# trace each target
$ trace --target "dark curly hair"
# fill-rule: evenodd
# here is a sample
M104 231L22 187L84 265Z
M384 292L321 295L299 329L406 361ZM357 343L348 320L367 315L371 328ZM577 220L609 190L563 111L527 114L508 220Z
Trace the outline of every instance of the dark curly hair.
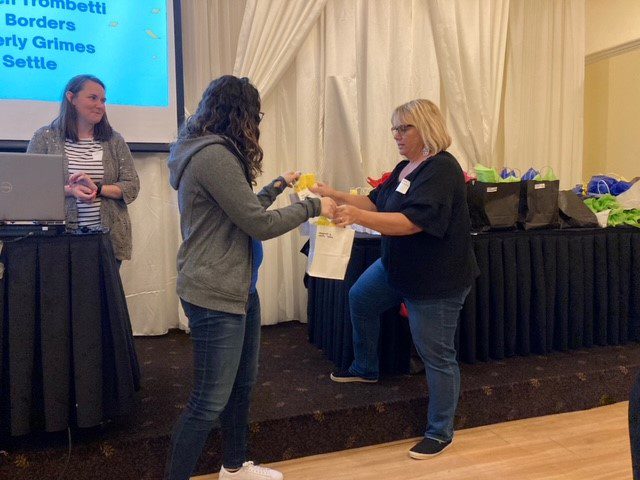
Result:
M204 92L195 113L186 120L182 126L178 135L178 139L187 139L212 134L224 136L234 144L241 155L240 159L243 163L248 180L254 185L256 177L262 173L263 152L259 144L259 124L262 115L260 111L261 106L259 93L246 77L240 78L230 75L225 75L212 81Z

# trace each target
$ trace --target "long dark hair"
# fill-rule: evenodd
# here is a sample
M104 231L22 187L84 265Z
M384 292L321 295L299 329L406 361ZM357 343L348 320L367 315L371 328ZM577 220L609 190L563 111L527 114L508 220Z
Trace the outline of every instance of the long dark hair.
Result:
M261 118L259 93L246 77L240 78L230 75L225 75L212 81L204 92L195 113L185 121L180 130L178 138L183 139L193 138L211 134L217 134L225 137L233 142L239 151L249 181L254 185L256 177L262 172L263 151L259 145L260 132L258 127Z
M79 141L77 126L77 112L75 107L68 99L66 93L70 92L75 95L84 89L84 85L89 81L99 84L106 92L106 88L103 82L95 76L87 74L82 74L74 77L68 82L63 91L59 115L55 118L51 124L51 128L57 130L62 138L67 138L75 142ZM113 130L109 123L105 112L100 122L94 125L94 140L101 141L106 141L110 140L113 134Z

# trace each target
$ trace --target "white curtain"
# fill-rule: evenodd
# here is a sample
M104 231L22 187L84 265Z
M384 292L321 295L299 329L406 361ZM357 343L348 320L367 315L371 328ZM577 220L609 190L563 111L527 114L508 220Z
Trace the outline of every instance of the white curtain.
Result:
M141 181L140 195L129 207L133 233L133 251L131 260L122 262L121 274L134 334L141 335L156 335L166 333L168 329L177 327L179 322L184 325L184 318L179 319L178 299L175 294L176 266L176 254L179 243L179 227L177 215L177 202L175 193L168 184L168 170L166 166L167 154L134 154L135 166Z
M317 161L317 171L321 178L338 188L345 190L352 186L364 186L367 176L378 177L384 172L392 169L399 158L390 130L390 115L395 107L413 98L424 97L439 102L440 83L428 11L423 2L409 0L376 2L343 0L331 2L327 5L323 36L318 37L325 42L322 63L318 70L324 108L323 150ZM297 60L304 65L306 58L300 54Z
M187 112L193 113L201 97L203 91L213 79L225 74L232 74L235 61L239 34L245 12L246 0L190 0L182 2L182 30L183 46L185 105Z
M365 185L366 176L376 177L392 168L400 158L390 133L390 114L395 106L415 98L428 98L441 106L455 141L451 149L466 169L478 162L498 167L504 164L521 169L550 165L566 187L581 178L584 45L584 6L582 0L333 0L303 1L267 0L195 0L182 3L186 107L193 112L204 88L215 76L230 73L249 76L261 91L265 118L261 126L261 143L265 152L263 184L285 171L297 169L311 173L341 189ZM136 164L142 180L141 197L130 207L134 228L134 259L123 264L122 272L135 334L157 334L179 325L180 311L175 293L175 254L180 241L175 194L167 184L166 155L136 155ZM265 256L257 286L262 298L263 324L306 319L306 291L302 284L306 258L298 252L305 240L295 231L265 243ZM280 197L275 206L285 206L289 200Z
M504 164L524 171L532 166L537 168L551 166L560 180L561 188L567 189L580 182L582 175L585 34L584 29L585 9L583 0L529 0L511 2L509 17L509 40L507 50L504 101Z
M238 76L247 76L258 89L263 97L267 96L273 85L277 82L292 60L322 11L327 0L309 0L301 1L279 0L247 0L237 47L234 74Z
M497 157L497 145L503 85L503 77L509 13L509 0L468 0L463 2L446 0L431 0L428 5L433 13L431 17L439 69L442 76L443 103L446 108L446 118L454 142L450 150L454 154L465 170L471 169L478 163L488 166L501 165L501 159Z

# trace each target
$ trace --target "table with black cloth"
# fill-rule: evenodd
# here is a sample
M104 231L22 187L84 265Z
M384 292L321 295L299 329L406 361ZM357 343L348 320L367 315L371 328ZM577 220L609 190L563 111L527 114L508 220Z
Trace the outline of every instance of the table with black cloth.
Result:
M21 435L37 430L60 431L70 426L89 427L98 425L112 417L128 413L133 405L134 391L139 389L140 375L126 302L108 232L77 235L67 234L21 238L17 237L1 237L0 270L4 269L0 281L0 434Z
M539 354L604 345L617 345L640 340L640 229L618 227L602 229L578 229L489 232L472 235L474 249L481 273L473 286L462 311L456 341L459 360L470 363L519 355ZM357 234L344 282L310 277L308 281L308 324L310 341L325 352L338 368L347 368L353 359L352 334L348 302L348 291L360 275L380 255L380 237ZM412 344L407 320L399 315L399 308L395 307L381 316L380 355L380 371L386 373L408 373Z

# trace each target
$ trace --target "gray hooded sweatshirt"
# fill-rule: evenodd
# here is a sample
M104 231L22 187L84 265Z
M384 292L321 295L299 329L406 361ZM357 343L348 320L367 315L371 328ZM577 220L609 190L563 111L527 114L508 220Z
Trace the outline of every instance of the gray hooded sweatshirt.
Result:
M319 199L307 199L279 209L265 210L286 187L283 177L274 180L255 195L240 159L240 152L229 140L216 134L191 139L181 140L172 145L168 162L171 186L178 191L181 230L183 241L177 254L177 292L180 298L200 307L236 314L244 314L251 280L252 239L264 240L276 237L294 228L311 217L320 215L321 208Z

